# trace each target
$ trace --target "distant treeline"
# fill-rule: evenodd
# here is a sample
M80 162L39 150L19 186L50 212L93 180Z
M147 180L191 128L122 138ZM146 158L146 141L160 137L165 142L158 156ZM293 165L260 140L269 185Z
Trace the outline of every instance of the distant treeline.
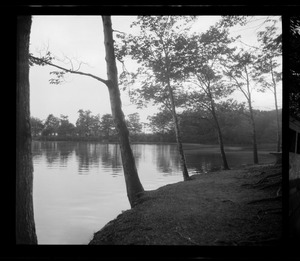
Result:
M75 125L69 122L68 116L64 115L57 117L52 114L49 115L45 121L35 117L31 117L31 131L33 139L42 140L63 140L78 141L83 140L92 141L113 142L117 142L117 134L114 125L112 114L105 114L100 117L100 115L92 115L90 110L83 111L82 109L78 111L79 115ZM142 133L143 124L140 122L139 113L132 113L126 119L127 126L133 139L138 135Z
M111 114L98 115L94 116L91 111L78 110L79 116L75 125L69 122L68 116L62 115L58 118L51 114L47 118L44 122L36 117L31 118L32 137L37 140L76 141L118 142L118 137L114 126L113 119ZM172 119L172 115L167 111L163 111L148 117L149 123L141 123L140 118L138 113L134 113L127 116L126 120L132 142L176 142ZM184 111L178 115L181 129L183 142L189 143L218 144L218 137L211 119L200 117L198 112ZM248 115L234 111L227 111L219 114L220 123L224 137L225 144L251 144L251 137L252 133ZM257 138L257 143L276 143L276 111L266 111L254 110L255 118ZM146 129L151 131L151 133L145 132ZM280 117L281 119L281 110L279 110Z
M218 136L212 119L201 117L201 112L185 111L179 114L180 127L182 134L182 141L188 143L214 144L218 144ZM228 144L236 144L245 145L252 144L252 130L249 119L249 114L245 111L224 110L218 112L220 125L222 132L225 145ZM266 111L254 110L257 140L258 143L276 143L277 137L277 129L276 110ZM172 128L172 116L166 112L161 112L149 118L151 127L153 134L147 138L152 141L175 142L175 137L174 128ZM282 110L279 110L279 118L281 119Z

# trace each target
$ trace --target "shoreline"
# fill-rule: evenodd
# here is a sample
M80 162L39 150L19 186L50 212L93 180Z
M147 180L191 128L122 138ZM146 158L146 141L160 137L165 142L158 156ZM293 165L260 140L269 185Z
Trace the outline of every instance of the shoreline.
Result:
M190 181L184 181L164 186L152 191L146 191L142 194L134 208L125 211L109 222L100 230L94 234L89 244L104 245L184 245L219 246L278 245L281 239L282 223L281 177L282 169L281 165L260 164L225 170L193 175Z
M95 139L83 139L77 138L73 139L55 138L57 137L49 138L40 138L32 137L32 141L43 142L92 142L102 144L119 144L119 142L117 141L112 141L106 142ZM183 142L184 150L195 150L203 148L217 147L220 145L217 143L211 143L207 144L203 143L187 143ZM177 145L177 143L175 142L171 142L149 141L145 142L139 141L131 141L130 144L132 145L141 144L158 145ZM258 144L258 147L259 151L276 151L270 148L276 147L276 143L264 143L262 144ZM231 148L242 147L243 149L252 150L252 144L250 143L248 144L224 144L225 148L229 149ZM262 148L264 149L259 149Z

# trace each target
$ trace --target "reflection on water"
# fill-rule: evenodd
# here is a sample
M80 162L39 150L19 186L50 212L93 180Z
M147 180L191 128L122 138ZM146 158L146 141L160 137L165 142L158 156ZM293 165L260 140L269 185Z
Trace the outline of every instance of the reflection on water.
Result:
M157 171L161 172L163 176L169 176L174 175L174 172L179 172L180 170L180 159L175 146L173 145L164 145L160 144L155 146L153 152L152 150L154 160L153 162L156 166Z
M116 217L122 211L130 208L126 193L119 144L102 144L90 142L43 142L33 141L32 146L34 169L34 206L36 227L39 244L87 244L92 237L93 233L99 230L108 222ZM134 144L132 148L141 182L146 190L150 190L183 180L180 165L179 157L175 144L165 145ZM186 159L190 175L220 169L221 165L221 159L217 146L203 147L203 150L186 150ZM227 157L230 166L252 163L252 150L243 150L236 147L227 148ZM259 154L261 162L272 162L275 160L267 153Z

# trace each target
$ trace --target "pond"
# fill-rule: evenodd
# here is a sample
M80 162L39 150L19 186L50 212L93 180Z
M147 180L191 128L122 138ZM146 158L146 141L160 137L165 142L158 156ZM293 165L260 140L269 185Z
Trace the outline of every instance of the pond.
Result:
M98 231L107 223L123 211L130 208L127 197L119 147L117 144L102 144L94 142L68 142L32 141L32 149L34 169L33 194L36 229L39 244L87 244L92 239L93 233ZM145 190L153 190L165 185L178 182L183 180L176 144L133 144L132 147L139 176ZM221 161L218 146L214 145L184 144L189 175L221 169ZM226 147L226 151L229 165L231 167L252 163L252 153L251 148L235 147ZM275 161L274 157L270 155L268 149L259 151L259 163L271 163Z

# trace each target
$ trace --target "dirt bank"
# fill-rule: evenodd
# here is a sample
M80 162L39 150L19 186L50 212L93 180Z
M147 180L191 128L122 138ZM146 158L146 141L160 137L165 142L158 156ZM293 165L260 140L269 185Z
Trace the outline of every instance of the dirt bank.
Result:
M250 166L241 169L235 169L192 176L192 180L165 186L153 191L147 191L141 196L137 205L133 209L125 211L96 233L89 244L112 245L207 245L275 245L280 243L282 224L282 217L281 182L281 166L264 165Z

